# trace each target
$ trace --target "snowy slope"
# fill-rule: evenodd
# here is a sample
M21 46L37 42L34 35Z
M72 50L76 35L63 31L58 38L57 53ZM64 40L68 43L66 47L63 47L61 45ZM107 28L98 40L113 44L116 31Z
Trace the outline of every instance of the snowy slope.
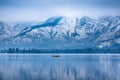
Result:
M0 46L5 45L22 46L26 46L28 45L32 47L47 48L90 48L94 47L99 48L107 48L105 47L112 48L120 48L120 16L113 17L109 16L106 16L95 19L89 17L85 17L79 18L80 17L75 18L61 17L55 17L49 18L45 21L39 21L42 23L34 24L29 23L19 24L15 24L11 25L9 24L5 25L5 23L1 22L0 23ZM8 27L9 26L11 27Z

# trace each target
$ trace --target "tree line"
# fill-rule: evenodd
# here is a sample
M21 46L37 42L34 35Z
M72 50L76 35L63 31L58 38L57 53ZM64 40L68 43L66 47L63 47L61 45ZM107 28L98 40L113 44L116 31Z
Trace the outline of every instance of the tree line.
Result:
M90 48L82 49L44 49L30 48L29 49L23 48L24 49L16 48L10 48L6 49L0 50L0 53L120 53L120 50L118 49L97 49L99 48L94 49Z

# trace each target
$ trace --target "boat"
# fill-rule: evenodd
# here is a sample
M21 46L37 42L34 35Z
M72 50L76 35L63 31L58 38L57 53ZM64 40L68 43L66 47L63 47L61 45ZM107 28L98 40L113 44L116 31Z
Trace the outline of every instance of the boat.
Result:
M60 55L54 55L51 57L60 57Z

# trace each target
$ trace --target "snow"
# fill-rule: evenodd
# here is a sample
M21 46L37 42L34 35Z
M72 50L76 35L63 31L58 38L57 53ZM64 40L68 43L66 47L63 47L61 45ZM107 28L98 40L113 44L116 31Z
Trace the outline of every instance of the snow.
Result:
M54 18L50 18L45 21L39 21L42 22L38 24L34 22L35 23L22 23L18 25L18 23L14 24L6 23L3 22L4 26L2 27L4 27L3 31L0 27L0 29L2 33L0 36L0 44L5 44L7 45L8 43L12 44L12 43L16 45L16 44L27 43L34 44L34 42L37 43L37 42L49 45L50 42L47 44L46 40L56 42L56 47L59 47L59 44L68 46L67 45L75 47L78 46L78 48L81 47L86 46L86 47L90 45L95 47L98 46L99 48L103 48L107 46L112 46L114 42L120 45L120 40L119 36L118 38L113 40L113 38L117 35L119 35L120 27L120 19L119 17L106 17L95 19L87 17L80 18L76 17L68 18L70 17L62 17L60 21L57 22L59 23L53 22L60 17L52 17ZM43 27L41 25L45 24L45 23L47 24L52 22L54 26L50 25L51 26L47 25ZM112 19L112 23L109 27L108 25L111 21ZM71 44L67 44L69 43L70 40L71 42ZM41 27L38 27L39 24ZM4 40L4 39L8 39L9 40ZM54 23L57 24L55 25L54 24ZM34 27L38 26L37 27L37 28ZM114 26L117 25L116 27ZM106 41L108 42L103 42Z
M106 47L111 45L111 43L109 42L106 42L102 43L100 46L99 44L99 48L101 48Z

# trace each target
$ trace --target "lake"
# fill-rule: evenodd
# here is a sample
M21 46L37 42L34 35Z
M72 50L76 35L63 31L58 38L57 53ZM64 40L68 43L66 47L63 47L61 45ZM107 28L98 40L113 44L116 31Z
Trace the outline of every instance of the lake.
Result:
M90 54L88 55L80 54L82 55L77 54L73 55L59 55L59 57L53 57L53 55L43 55L35 54L37 55L32 54L28 55L20 54L21 55L9 54L1 54L0 57L0 80L120 80L120 55L113 55L105 54L107 55L102 54L94 55Z

